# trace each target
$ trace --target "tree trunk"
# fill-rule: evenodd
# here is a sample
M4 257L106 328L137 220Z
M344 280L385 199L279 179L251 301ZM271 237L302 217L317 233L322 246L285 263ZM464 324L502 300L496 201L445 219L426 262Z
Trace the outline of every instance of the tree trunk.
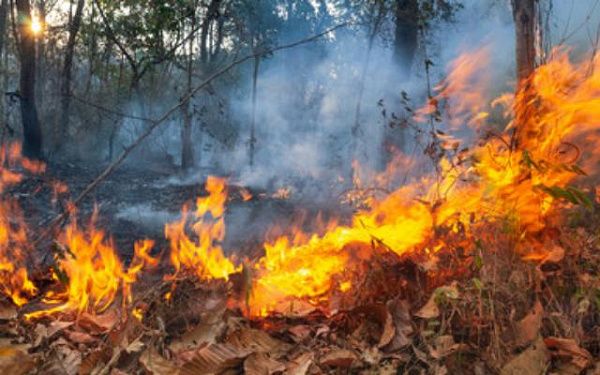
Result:
M515 25L516 37L516 70L518 82L520 84L531 75L535 68L536 60L535 34L536 28L536 4L537 0L512 0L513 10L513 16Z
M7 16L8 12L9 0L1 0L0 7L0 56L2 56L4 45L6 40L5 37L7 34Z
M201 60L204 66L208 62L209 54L209 47L208 40L211 22L219 17L219 8L222 0L211 0L208 6L206 15L205 15L201 29L201 33L200 54Z
M394 44L394 60L399 69L402 79L408 78L413 62L416 53L418 40L418 27L419 7L418 0L396 0L396 4Z
M9 3L9 0L1 0L0 5L0 71L2 74L3 82L5 82L8 75L7 68L7 64L4 64L4 47L6 40L5 36L7 35L7 15ZM2 129L2 134L4 134L6 124L4 123L5 115L5 101L3 97L0 97L0 129ZM6 87L2 86L2 93ZM3 96L1 92L0 94L2 96Z
M181 129L182 155L181 153L181 166L183 170L188 170L194 166L193 146L192 141L192 116L190 112L190 100L187 101L182 108L183 125Z
M369 69L371 57L375 39L379 31L385 14L384 7L385 5L383 1L380 2L374 1L370 12L373 18L370 28L366 54L359 80L359 86L357 92L357 100L355 108L355 114L354 123L351 129L351 148L350 152L351 162L358 159L359 144L360 138L363 134L363 130L361 124L361 118L362 102L364 94L368 70ZM350 181L353 181L356 172L354 169L354 164L353 162L350 171Z
M36 104L39 111L43 113L44 105L44 97L45 75L46 46L43 32L35 37L37 58L36 59ZM37 1L37 12L39 21L43 28L46 24L46 5L45 0Z
M56 145L59 151L62 145L61 142L67 141L71 98L70 99L71 92L72 70L73 60L77 35L80 29L83 10L85 0L78 0L74 16L73 16L69 25L69 34L65 52L65 57L63 65L60 88L61 98L61 109L60 122L56 133L59 137Z
M184 104L181 108L183 120L183 125L181 129L181 143L182 147L181 154L181 166L183 170L188 170L194 166L194 161L192 137L192 125L191 102L189 96L193 88L192 85L194 50L194 39L191 35L188 42L187 80L186 92L184 96L187 98ZM192 32L196 27L196 15L194 14L192 18L191 28ZM205 22L203 29L206 24Z
M256 141L256 123L257 101L257 87L259 70L260 62L260 57L256 56L254 59L254 65L252 87L252 106L250 130L249 149L249 165L252 167L254 164Z
M31 8L29 0L16 0L16 5L18 16L19 40L20 60L21 64L20 77L20 102L23 130L23 154L27 157L37 159L42 159L42 135L35 100L36 51L35 44L35 37L31 30Z
M393 59L396 66L399 78L403 82L409 79L410 74L418 46L419 24L419 4L418 0L395 0L395 26L393 50ZM392 161L397 150L401 151L406 153L406 141L408 130L406 127L394 127L384 126L383 147L379 166L383 171L388 164ZM402 98L398 98L399 103Z
M536 66L536 28L537 24L536 5L537 0L512 0L514 24L515 22L517 92L525 97L516 102L515 110L515 129L510 146L514 149L527 149L529 145L529 140L533 138L536 130L529 128L529 124L535 121L533 120L537 114L537 109L534 104L535 94L531 89L528 79L534 71Z

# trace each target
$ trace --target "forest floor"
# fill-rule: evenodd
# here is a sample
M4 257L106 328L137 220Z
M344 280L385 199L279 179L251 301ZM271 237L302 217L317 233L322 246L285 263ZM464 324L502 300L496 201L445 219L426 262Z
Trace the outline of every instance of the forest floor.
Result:
M156 240L158 247L164 246L164 224L179 220L182 207L186 205L193 208L197 197L207 195L202 185L210 171L202 171L192 175L180 174L175 169L157 168L153 169L121 168L107 177L77 208L79 220L84 224L88 223L94 211L99 211L95 226L104 230L114 239L117 248L124 257L130 256L135 241L146 238ZM228 186L229 197L225 219L228 234L225 239L224 248L243 252L262 243L268 230L276 223L283 230L295 225L307 216L315 216L319 212L326 215L328 211L335 210L336 217L341 212L347 216L350 212L348 206L341 210L336 206L328 206L310 199L297 199L293 196L279 197L274 189L268 191L262 188L233 186ZM20 205L26 213L32 227L42 227L65 208L65 204L85 188L104 169L102 165L94 166L66 163L58 165L50 165L47 172L43 175L30 177L7 193L17 197ZM52 186L57 181L63 182L70 190L54 200ZM242 188L253 196L245 202L241 193ZM301 224L310 226L309 222Z
M134 305L137 319L115 307L100 315L60 316L33 322L25 320L14 308L3 307L0 312L0 368L4 373L71 374L289 374L353 373L362 374L600 374L600 254L598 207L562 228L551 228L543 235L550 250L543 259L525 260L514 251L515 237L497 224L482 223L469 238L457 236L434 256L418 252L400 257L375 244L371 250L380 256L356 266L360 280L353 281L354 289L344 297L333 296L325 310L302 304L288 314L249 318L244 314L245 274L235 275L227 282L202 283L192 278L177 280L177 288L160 281L160 274L139 286ZM108 178L80 208L80 216L89 217L97 203L100 213L97 226L108 231L126 259L135 240L152 237L164 248L163 223L177 219L181 206L203 193L202 184L189 180L171 178L171 171L144 171L124 168ZM251 191L258 198L243 202L237 187L231 187L227 239L224 247L241 251L249 258L258 253L268 224L293 225L298 207L293 199L275 199L266 191ZM53 178L66 182L72 192L80 192L101 170L66 164L52 168L46 177L33 177L8 192L18 199L32 227L42 226L59 211L60 204L51 205L52 189L39 189ZM322 206L307 207L308 218ZM173 296L167 301L162 297L171 291Z

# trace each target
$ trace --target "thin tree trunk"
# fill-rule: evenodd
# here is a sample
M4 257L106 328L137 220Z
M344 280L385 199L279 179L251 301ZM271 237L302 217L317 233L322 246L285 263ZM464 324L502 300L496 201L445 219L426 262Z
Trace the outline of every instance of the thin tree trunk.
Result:
M200 46L200 58L204 66L208 62L209 54L209 45L208 41L211 22L219 17L219 8L222 0L211 0L208 6L206 15L205 15L200 34L201 41Z
M46 49L46 45L43 32L39 35L36 35L35 41L36 45L37 60L36 65L36 104L39 111L43 113L44 105L45 67ZM45 0L41 0L37 2L37 11L40 24L45 28L46 20L46 4Z
M249 165L252 167L254 164L255 160L256 134L256 123L257 101L257 87L259 70L260 62L260 57L256 56L254 59L254 65L252 87L252 108L250 129L249 150Z
M193 167L194 163L192 136L192 121L190 93L192 89L193 59L194 54L193 51L194 38L190 37L188 45L189 49L188 51L187 78L187 84L185 97L187 98L185 102L181 108L183 120L183 125L181 129L181 143L182 147L181 162L181 166L183 170L188 170ZM195 15L192 15L192 30L194 30L196 26Z
M395 25L393 49L393 60L397 68L398 75L401 82L408 81L418 46L419 24L419 4L418 0L395 0ZM379 167L383 170L393 159L396 150L407 152L406 140L408 131L408 127L393 127L385 126L382 147L381 162ZM399 96L398 101L402 99Z
M5 137L7 133L11 136L13 135L13 131L9 124L9 111L6 109L4 100L1 100L2 104L3 112L3 117L0 121L3 121L2 128L2 132L0 137L0 143L4 143ZM2 92L7 92L9 84L9 77L8 72L5 72L4 77L2 84ZM7 68L9 63L8 60L8 49L6 48L3 52L3 56L0 57L3 59L3 66Z
M394 41L394 60L398 67L402 79L408 78L414 59L416 53L418 40L418 29L419 7L418 0L396 0L395 28Z
M519 84L529 77L535 68L536 62L536 50L535 43L536 39L535 35L536 27L536 0L512 0L513 6L513 16L515 24L516 40L516 67L517 77Z
M5 36L7 35L7 17L9 4L9 0L1 0L0 5L0 56L2 56L3 51L6 40Z
M109 136L108 143L109 150L108 157L108 161L112 162L115 152L114 153L115 144L118 132L121 125L123 121L123 118L118 118L114 123ZM119 73L117 81L116 93L115 94L118 98L121 92L121 87L123 82L124 62L123 56L120 60L119 69ZM129 91L129 99L131 99L131 91Z
M56 142L57 149L60 150L62 143L60 142L68 142L69 116L70 115L72 72L73 60L77 35L80 28L85 0L78 0L74 16L73 16L69 25L69 34L65 52L65 57L63 65L60 89L61 97L61 108L60 123L58 124L58 130L55 134L59 135L58 142Z
M362 69L361 75L359 79L358 95L355 110L355 114L354 123L351 129L351 158L352 160L356 159L359 146L359 139L363 132L361 125L361 112L366 80L371 58L374 42L380 27L384 12L384 3L375 1L372 6L371 13L374 18L370 29L367 50L365 60ZM350 171L352 177L354 177L354 163L352 163L352 167Z
M534 104L534 99L535 93L531 91L530 83L528 79L534 71L536 66L536 26L538 25L536 11L536 4L537 0L512 0L513 11L513 15L515 26L516 48L516 67L517 91L526 97L518 101L515 110L515 131L512 138L511 145L513 149L528 149L528 139L533 138L535 129L529 129L528 126L533 120L537 113L537 109Z
M18 16L19 40L20 60L21 64L20 79L20 102L23 130L23 154L28 157L38 159L42 159L42 134L35 101L35 90L36 58L35 37L31 30L31 7L28 0L16 0L16 5Z
M3 83L6 82L8 75L7 68L9 67L5 64L4 53L4 47L6 40L5 36L7 35L7 15L9 4L9 0L1 0L0 5L0 72L2 73ZM5 124L5 102L4 98L0 98L0 127L2 130L2 134L4 134L7 124ZM2 92L6 91L4 85L2 88Z

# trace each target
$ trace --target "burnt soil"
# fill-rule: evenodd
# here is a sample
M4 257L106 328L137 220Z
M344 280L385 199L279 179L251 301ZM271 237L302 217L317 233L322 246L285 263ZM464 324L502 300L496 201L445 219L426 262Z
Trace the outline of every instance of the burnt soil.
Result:
M193 209L196 197L207 195L203 185L211 171L201 171L192 176L186 176L175 170L144 170L122 166L106 178L77 207L77 219L80 225L88 225L95 209L98 213L95 226L105 231L112 239L121 256L127 261L133 250L133 243L137 240L148 238L155 240L157 244L156 249L166 249L168 244L164 237L164 224L179 220L182 206L187 205ZM332 217L349 217L350 209L336 204L325 204L293 195L288 199L274 198L274 192L261 188L243 187L254 196L248 201L244 201L240 192L241 186L228 186L229 196L225 217L227 233L223 246L226 252L235 252L251 257L260 253L262 249L261 242L278 234L289 233L292 227L300 226L306 231L316 230L316 218L327 220ZM47 165L47 171L43 175L29 176L20 184L4 192L17 199L31 230L31 238L35 239L55 216L64 211L67 202L75 198L106 166L63 163ZM52 186L58 181L65 183L69 189L69 193L54 195Z

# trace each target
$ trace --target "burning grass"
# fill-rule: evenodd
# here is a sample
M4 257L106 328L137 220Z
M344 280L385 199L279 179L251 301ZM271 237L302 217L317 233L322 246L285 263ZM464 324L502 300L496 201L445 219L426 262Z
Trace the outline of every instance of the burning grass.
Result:
M181 220L164 227L170 250L164 257L151 257L152 240L137 242L130 266L123 265L111 241L94 223L81 228L74 219L58 234L51 286L36 286L27 269L27 253L32 253L30 232L15 201L5 197L0 204L0 275L3 279L2 291L15 305L28 307L28 323L57 319L65 323L51 333L39 322L31 349L36 360L50 363L50 348L79 358L78 367L89 365L101 373L117 367L131 372L140 362L149 373L219 373L232 368L250 367L261 373L334 369L451 372L541 373L553 357L552 367L582 370L592 366L591 353L598 356L598 270L597 205L591 192L573 186L578 177L594 182L598 132L600 128L600 57L578 64L570 63L566 51L557 51L516 93L491 102L484 99L488 81L474 61L484 60L489 52L484 49L458 59L425 107L415 111L414 124L430 134L425 152L435 164L435 173L411 181L380 197L364 196L349 225L331 219L318 233L306 233L300 228L263 244L264 256L241 260L226 255L221 245L226 232L224 216L228 199L226 179L208 177L205 196L198 198L194 213L184 206ZM3 147L0 189L20 182L24 173L41 173L43 167L18 157L18 148ZM493 105L503 105L508 127L499 133L486 123ZM437 128L445 123L450 131L473 129L479 139L470 146ZM142 273L158 268L165 277L142 294L133 290L149 286ZM374 181L390 182L399 169L392 166ZM103 351L118 347L107 357ZM74 344L86 349L76 352Z

